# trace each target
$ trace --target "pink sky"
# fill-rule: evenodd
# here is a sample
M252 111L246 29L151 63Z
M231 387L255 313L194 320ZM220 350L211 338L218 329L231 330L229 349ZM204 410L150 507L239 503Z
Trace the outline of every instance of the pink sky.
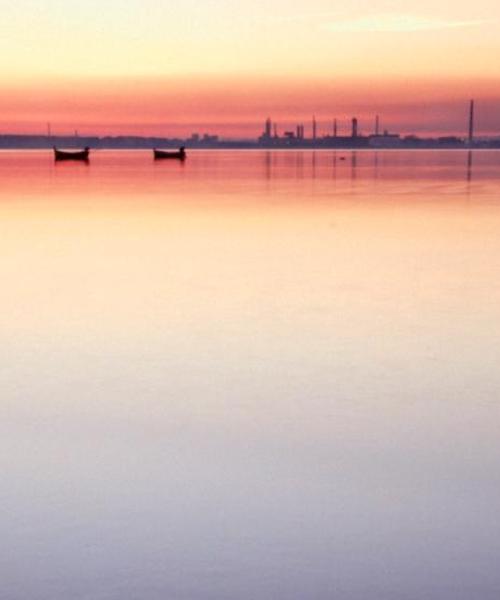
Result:
M194 131L218 133L223 136L254 137L260 133L264 118L271 116L282 130L302 121L308 128L313 113L319 122L320 132L330 132L333 117L339 120L340 133L348 131L350 117L359 117L361 132L372 132L375 113L380 115L382 127L403 133L432 134L465 134L469 98L475 96L477 104L477 134L500 135L500 92L487 80L471 82L456 80L443 83L422 78L409 81L394 79L371 84L363 81L344 81L338 83L319 78L302 81L253 77L200 79L176 77L165 80L157 79L125 80L54 81L49 85L24 83L13 86L0 96L0 129L5 132L45 133L50 121L53 133L67 134L77 130L83 134L186 135Z
M55 132L169 135L211 130L225 136L257 136L267 115L273 117L284 129L301 121L307 125L314 113L323 131L335 116L345 125L352 116L359 117L362 132L371 130L375 113L380 113L383 126L406 133L464 134L468 99L477 100L477 133L500 135L500 5L497 0L475 0L473 14L467 0L400 0L395 8L393 0L357 0L355 5L335 0L311 0L305 5L297 0L218 0L169 3L152 0L88 0L78 3L56 0L20 0L1 9L3 26L0 46L0 131L43 133L49 120Z

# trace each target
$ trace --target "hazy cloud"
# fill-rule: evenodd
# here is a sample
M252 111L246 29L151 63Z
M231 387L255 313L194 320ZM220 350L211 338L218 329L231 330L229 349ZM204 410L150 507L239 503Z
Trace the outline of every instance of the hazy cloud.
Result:
M401 15L387 14L385 15L376 15L348 20L338 21L331 21L322 25L323 28L333 32L414 32L461 28L481 25L485 22L479 20L461 21L444 20L428 17L424 17L412 15Z

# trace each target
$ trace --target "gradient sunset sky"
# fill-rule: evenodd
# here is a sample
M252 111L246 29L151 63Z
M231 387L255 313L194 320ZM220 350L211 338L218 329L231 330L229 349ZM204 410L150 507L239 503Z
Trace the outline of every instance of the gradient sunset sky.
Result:
M468 98L476 97L478 133L500 134L500 2L496 0L375 0L312 0L306 2L289 0L185 0L178 2L155 0L43 0L19 0L2 6L2 34L0 38L0 131L45 133L48 121L55 133L69 133L76 129L83 134L184 134L208 131L230 136L256 136L268 114L285 127L300 121L307 125L315 113L322 133L328 130L334 116L341 120L340 134L348 130L348 119L358 115L362 132L371 132L375 113L381 114L382 126L405 133L465 133Z

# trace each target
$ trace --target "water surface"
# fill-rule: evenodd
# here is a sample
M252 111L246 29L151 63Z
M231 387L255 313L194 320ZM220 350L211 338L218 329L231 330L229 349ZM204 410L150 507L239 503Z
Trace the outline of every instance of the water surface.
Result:
M372 600L496 600L500 595L500 519L497 512L500 486L500 369L500 153L492 152L193 152L185 163L154 163L146 152L95 152L89 164L54 164L48 152L0 152L0 467L1 597L10 600L171 600Z

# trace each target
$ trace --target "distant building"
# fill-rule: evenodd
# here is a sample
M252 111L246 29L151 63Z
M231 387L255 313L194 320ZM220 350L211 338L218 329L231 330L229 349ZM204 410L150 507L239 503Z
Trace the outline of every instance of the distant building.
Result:
M395 133L390 133L386 130L383 134L376 134L369 137L369 146L375 148L381 148L398 147L402 145L402 141L400 135Z
M258 142L265 145L269 144L269 143L272 139L273 128L273 124L271 118L267 118L264 124L264 130L260 137L258 138Z
M213 135L206 133L203 136L202 140L204 144L214 144L218 142L219 140L219 136L217 135Z

